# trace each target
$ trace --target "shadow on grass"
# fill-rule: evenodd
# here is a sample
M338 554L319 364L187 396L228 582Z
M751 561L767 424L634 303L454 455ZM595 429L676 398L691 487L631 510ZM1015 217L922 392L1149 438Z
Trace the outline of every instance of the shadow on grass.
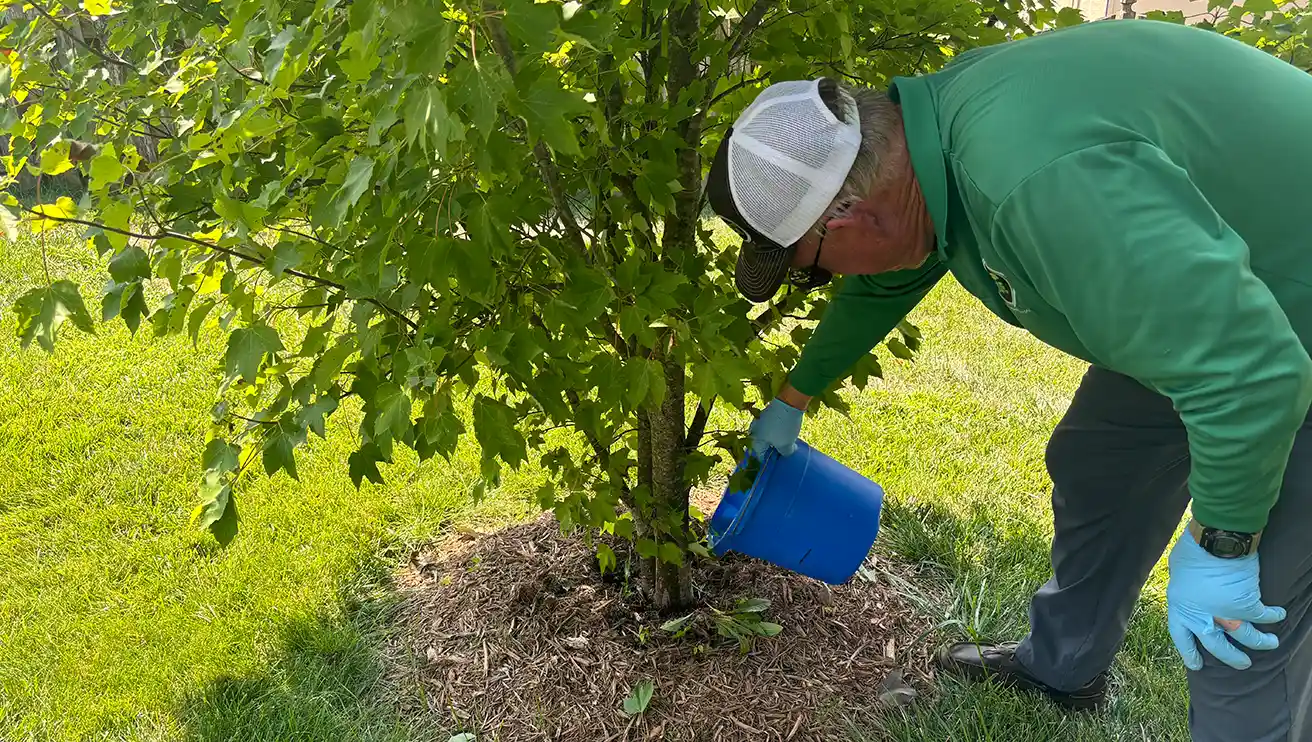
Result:
M219 678L186 700L180 712L190 742L343 742L357 740L372 742L413 742L439 739L435 732L419 729L399 718L382 682L382 646L398 600L383 568L364 569L342 594L337 610L304 619L292 620L283 627L276 656L269 661L264 672L255 676Z
M1029 597L1050 575L1051 526L1030 512L1000 504L967 507L962 512L940 503L890 500L885 506L883 527L877 549L920 568L921 579L898 587L934 624L926 629L927 640L937 644L964 639L992 642L1021 640L1027 630ZM852 730L855 740L1089 740L1187 740L1185 678L1166 631L1165 606L1159 595L1150 593L1140 598L1125 644L1114 665L1112 702L1098 714L1069 714L1042 700L990 684L968 685L943 677L932 695L905 713L890 717L877 729Z

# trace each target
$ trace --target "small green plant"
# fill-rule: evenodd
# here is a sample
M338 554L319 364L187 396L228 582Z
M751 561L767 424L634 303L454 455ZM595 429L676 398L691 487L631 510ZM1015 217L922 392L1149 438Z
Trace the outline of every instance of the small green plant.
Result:
M654 682L649 679L643 679L636 684L623 702L624 713L630 716L639 716L647 710L654 692Z
M738 641L740 650L744 655L753 648L756 637L772 637L784 630L780 624L764 621L762 615L770 606L769 600L759 598L739 599L733 610L727 612L712 608L713 613L712 617L718 633L722 636Z
M711 621L719 635L737 641L741 652L745 654L751 650L757 637L771 637L780 633L783 628L780 624L763 620L763 614L771 605L770 601L762 598L739 599L731 610L727 611L711 608ZM691 613L684 616L672 619L662 624L661 629L677 638L681 638L688 634L697 624L698 613Z

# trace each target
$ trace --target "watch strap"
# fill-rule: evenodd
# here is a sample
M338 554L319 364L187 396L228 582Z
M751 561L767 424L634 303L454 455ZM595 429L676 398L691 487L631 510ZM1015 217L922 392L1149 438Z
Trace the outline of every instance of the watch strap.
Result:
M1188 522L1187 527L1188 531L1195 542L1202 546L1204 533L1207 527L1200 523L1196 519L1192 518ZM1250 555L1256 553L1261 540L1262 532L1251 534L1252 539L1245 555Z

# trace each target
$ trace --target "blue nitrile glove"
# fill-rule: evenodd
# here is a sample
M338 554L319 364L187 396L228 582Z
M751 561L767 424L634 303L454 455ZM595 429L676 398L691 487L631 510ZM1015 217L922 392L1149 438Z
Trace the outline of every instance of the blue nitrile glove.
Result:
M1267 624L1284 620L1287 612L1281 607L1266 607L1261 600L1259 584L1259 558L1257 554L1231 559L1219 558L1207 552L1186 532L1180 537L1170 553L1168 561L1170 576L1167 591L1169 633L1187 668L1197 671L1203 667L1203 659L1194 639L1220 661L1236 669L1246 669L1252 665L1250 657L1229 640L1255 650L1271 650L1279 645L1275 635L1259 631L1253 624ZM1236 629L1225 630L1213 619L1225 619L1241 622Z
M804 412L776 398L769 403L749 429L752 440L752 451L759 456L765 455L772 447L784 456L791 456L796 450L796 446L804 416Z

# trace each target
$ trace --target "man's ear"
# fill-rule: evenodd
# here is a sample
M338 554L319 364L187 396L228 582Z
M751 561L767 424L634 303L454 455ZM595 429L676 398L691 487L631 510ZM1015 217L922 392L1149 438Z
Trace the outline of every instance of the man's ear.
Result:
M863 230L879 230L879 221L874 214L869 201L864 200L852 206L842 215L829 220L827 224L827 230L832 233L836 230L858 229Z

